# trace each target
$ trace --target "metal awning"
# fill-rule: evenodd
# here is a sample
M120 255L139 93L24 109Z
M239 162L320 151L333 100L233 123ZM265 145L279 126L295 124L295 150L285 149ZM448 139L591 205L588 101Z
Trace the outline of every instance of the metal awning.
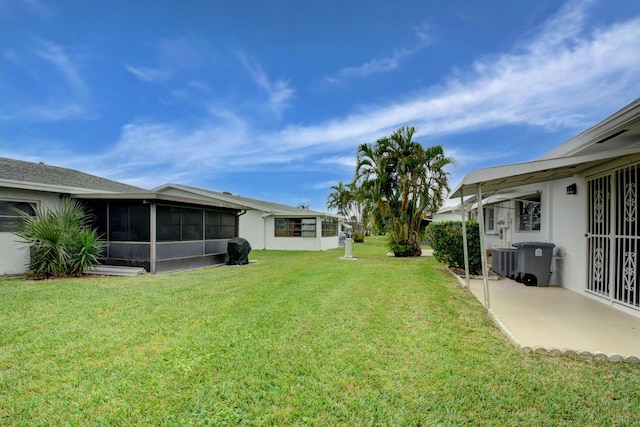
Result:
M483 193L488 193L499 190L514 187L565 178L589 169L613 159L630 155L640 153L640 147L629 148L589 154L585 155L533 161L470 171L450 194L450 198L472 195L477 193L476 185L481 184Z

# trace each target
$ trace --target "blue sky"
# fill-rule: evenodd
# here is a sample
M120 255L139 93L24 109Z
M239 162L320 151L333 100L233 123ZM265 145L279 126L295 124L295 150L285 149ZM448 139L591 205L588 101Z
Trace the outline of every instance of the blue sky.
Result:
M304 203L316 210L324 210L331 185L352 180L357 145L375 140L406 124L419 129L415 139L426 146L440 144L458 163L450 169L452 188L471 169L536 159L640 96L640 2L625 0L575 1L448 0L288 1L152 1L148 0L76 1L0 0L0 156L68 167L150 189L168 181L293 205Z

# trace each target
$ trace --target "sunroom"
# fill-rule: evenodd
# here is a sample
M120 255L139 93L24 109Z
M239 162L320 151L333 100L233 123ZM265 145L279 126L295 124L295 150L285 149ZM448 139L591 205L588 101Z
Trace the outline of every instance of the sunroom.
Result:
M102 264L118 266L141 267L151 273L166 273L204 267L226 263L227 257L227 244L230 239L238 236L238 216L245 212L242 206L229 203L213 203L190 199L163 195L149 192L137 194L92 194L76 195L86 206L93 219L94 224L107 246L102 260Z

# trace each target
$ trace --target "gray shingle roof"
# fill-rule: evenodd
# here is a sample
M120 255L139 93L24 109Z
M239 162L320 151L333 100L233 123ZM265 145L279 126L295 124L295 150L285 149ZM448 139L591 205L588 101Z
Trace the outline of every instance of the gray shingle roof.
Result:
M177 184L166 184L154 190L158 191L166 187L171 187L213 198L215 199L240 205L265 212L269 212L277 214L286 214L300 216L323 216L338 217L335 215L281 204L250 198L223 192L219 192L198 188Z
M148 190L92 175L82 172L76 170L52 166L41 163L35 163L0 157L0 180L14 181L26 184L41 184L62 189L81 189L85 192L133 193L139 193L148 192Z

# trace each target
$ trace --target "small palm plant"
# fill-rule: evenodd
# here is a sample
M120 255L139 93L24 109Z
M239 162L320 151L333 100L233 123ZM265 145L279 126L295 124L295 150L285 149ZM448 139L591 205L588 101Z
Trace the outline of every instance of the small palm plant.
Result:
M81 204L76 200L66 199L55 209L50 209L39 207L35 209L36 217L32 216L24 212L18 211L22 218L21 226L15 234L30 244L30 261L29 268L33 277L39 279L43 279L51 277L62 277L72 275L80 275L84 270L92 267L99 263L99 257L104 249L104 244L100 241L96 230L89 227L89 217Z

